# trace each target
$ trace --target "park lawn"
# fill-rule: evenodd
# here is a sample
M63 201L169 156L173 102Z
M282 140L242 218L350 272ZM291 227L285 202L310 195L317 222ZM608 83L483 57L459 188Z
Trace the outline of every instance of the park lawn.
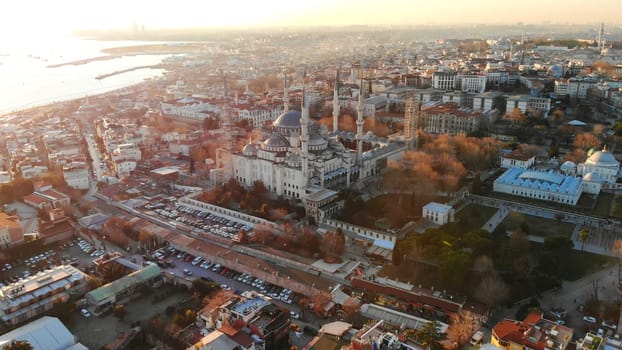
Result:
M527 215L517 212L511 212L500 225L501 226L510 231L521 229L528 235L533 235L542 237L555 236L561 235L570 238L576 225L563 222L559 222L556 220L543 218L535 216Z
M469 204L458 212L455 214L456 220L459 224L463 232L468 232L472 230L480 228L489 220L492 215L498 211L497 208L485 206L477 204Z
M615 195L615 200L614 198L613 203L614 207L612 213L612 217L618 219L622 219L622 196L619 195Z
M598 217L607 218L610 216L610 212L611 208L614 204L614 199L616 196L612 193L606 192L602 192L598 195L593 211L593 215Z
M620 260L618 258L586 252L582 252L579 250L571 250L564 259L564 268L560 277L564 280L573 281L585 276L599 271L608 266L619 263Z
M414 195L406 193L404 194L384 194L370 199L361 203L357 208L349 208L342 213L341 220L357 225L374 229L385 229L389 227L397 230L401 228L410 221L414 221L421 217L423 206L432 201L444 203L449 199L447 197L434 195Z
M573 249L564 253L564 257L558 257L564 261L559 264L561 268L558 275L561 280L568 281L573 281L590 274L594 273L619 262L618 258L595 254ZM378 272L378 276L384 277L426 288L443 286L437 266L418 263L403 263L398 268L391 264L387 264ZM467 279L468 285L462 286L461 290L449 291L453 293L457 292L466 295L472 295L475 287L477 288L479 281ZM543 245L539 243L531 242L531 251L538 256L541 253ZM520 293L516 293L513 298L520 299L531 296ZM536 292L542 292L551 287L550 284L543 288L544 289Z

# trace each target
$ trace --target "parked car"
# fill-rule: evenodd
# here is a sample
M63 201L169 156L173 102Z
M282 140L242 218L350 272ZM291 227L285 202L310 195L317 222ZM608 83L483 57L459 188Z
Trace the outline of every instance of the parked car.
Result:
M603 322L602 320L601 326L609 328L613 330L615 330L617 329L617 325L615 323L604 320Z
M82 308L80 311L81 315L86 318L89 318L91 316L90 312L86 309Z
M584 316L583 319L583 321L594 324L596 323L596 318L592 316Z

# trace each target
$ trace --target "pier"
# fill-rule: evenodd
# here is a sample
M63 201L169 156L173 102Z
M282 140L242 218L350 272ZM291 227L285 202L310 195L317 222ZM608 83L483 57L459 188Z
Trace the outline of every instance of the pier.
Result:
M109 73L99 75L94 78L100 80L110 77L111 76L112 76L132 71L141 69L154 68L152 69L158 68L162 68L162 66L160 65L146 65L144 66L139 66L125 69L116 71Z
M121 55L103 55L105 56L91 57L93 58L84 59L62 63L49 65L48 64L47 68L56 68L68 65L81 65L86 64L91 62L107 60L118 58L123 56Z

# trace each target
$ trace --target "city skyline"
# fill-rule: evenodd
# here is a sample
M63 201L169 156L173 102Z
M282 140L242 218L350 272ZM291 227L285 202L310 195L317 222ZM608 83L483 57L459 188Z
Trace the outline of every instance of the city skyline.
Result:
M454 0L446 0L432 3L420 1L395 0L388 3L349 0L337 1L319 0L312 3L271 0L260 2L242 1L234 2L204 3L193 0L184 0L173 5L158 1L154 2L141 0L129 2L113 1L98 1L85 6L83 2L72 0L39 3L32 1L14 2L4 5L0 31L2 37L25 38L63 34L82 29L106 29L131 28L132 24L149 29L176 28L204 28L208 27L227 28L337 26L360 25L421 25L500 24L513 25L518 23L533 24L551 23L586 24L605 22L615 26L622 14L622 9L612 0L594 0L588 6L576 0L539 2L534 0L523 0L518 7L516 3L509 5L487 0L465 2Z

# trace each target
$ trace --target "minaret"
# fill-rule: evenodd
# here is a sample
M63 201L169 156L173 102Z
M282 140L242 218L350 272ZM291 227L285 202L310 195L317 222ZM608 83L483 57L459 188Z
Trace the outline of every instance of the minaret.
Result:
M602 53L604 44L604 23L601 23L598 34L598 47L599 53Z
M357 119L356 123L357 129L356 135L357 149L357 161L359 165L362 163L363 129L363 123L364 125L363 116L363 96L362 98L363 92L363 80L361 79L358 105L357 110Z
M338 97L339 91L338 87L339 81L339 69L337 69L334 89L333 108L333 132L339 131L338 130L338 119L340 111L339 100L339 95Z
M308 170L308 148L309 136L308 132L309 116L309 112L308 108L306 104L305 92L305 88L303 84L302 100L301 107L302 114L300 122L301 124L301 133L300 138L301 148L302 174L303 178L302 182L303 190L307 186L309 178Z
M287 78L287 73L288 72L284 71L284 95L283 99L284 103L284 108L283 112L285 113L289 111L289 102Z
M520 65L523 65L524 63L525 45L525 40L524 33L523 31L521 38L521 54Z

